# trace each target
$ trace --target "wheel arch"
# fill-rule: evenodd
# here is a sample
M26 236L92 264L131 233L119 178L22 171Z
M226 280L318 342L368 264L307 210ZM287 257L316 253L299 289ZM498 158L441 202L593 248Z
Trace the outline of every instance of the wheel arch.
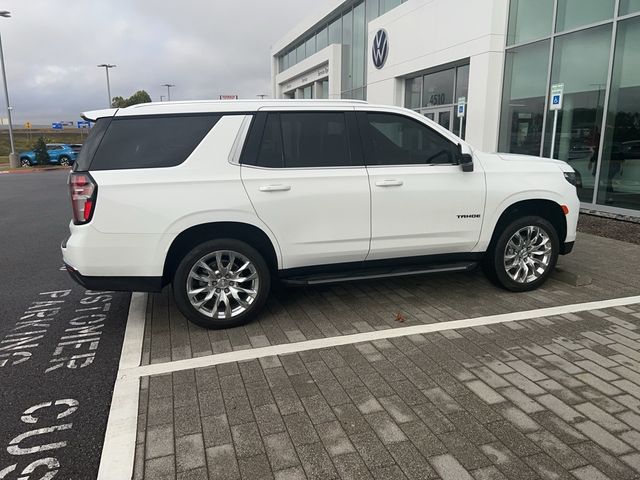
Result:
M505 209L500 216L494 228L488 250L492 249L500 234L509 223L516 219L524 216L533 215L539 216L550 222L556 230L560 243L560 253L564 254L566 235L567 237L567 220L562 208L558 203L552 200L544 199L529 199L519 201L512 204Z
M165 257L163 272L163 285L169 284L181 258L194 247L204 241L220 238L229 238L246 242L261 253L272 273L278 271L279 260L276 247L266 233L260 228L250 224L239 222L222 221L195 225L181 232L172 242Z

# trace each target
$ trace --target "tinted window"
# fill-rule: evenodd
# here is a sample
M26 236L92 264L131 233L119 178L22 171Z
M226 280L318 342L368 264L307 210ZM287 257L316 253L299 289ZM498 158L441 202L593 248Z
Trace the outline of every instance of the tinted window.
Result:
M188 157L220 118L220 115L189 115L187 116L149 116L133 118L114 118L108 128L91 163L91 170L103 170L168 167L179 165Z
M281 140L280 127L278 114L269 114L267 118L264 131L259 149L257 165L263 167L276 168L283 167L283 158Z
M409 118L398 115L373 113L367 114L370 140L371 144L369 150L369 164L376 165L432 164L449 164L456 163L456 146L450 141L425 125Z
M347 131L344 113L334 112L316 112L312 113L280 113L284 160L284 166L288 168L346 166L352 165L349 149Z
M111 117L105 118L98 119L94 126L92 127L88 136L82 147L73 167L74 171L88 171L92 159L112 119Z

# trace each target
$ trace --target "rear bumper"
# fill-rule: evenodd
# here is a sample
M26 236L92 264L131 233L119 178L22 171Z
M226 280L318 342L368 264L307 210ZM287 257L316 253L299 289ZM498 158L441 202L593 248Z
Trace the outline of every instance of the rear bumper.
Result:
M146 292L160 292L162 288L162 277L137 277L85 276L69 265L65 264L67 270L73 280L82 286L90 290L109 291Z

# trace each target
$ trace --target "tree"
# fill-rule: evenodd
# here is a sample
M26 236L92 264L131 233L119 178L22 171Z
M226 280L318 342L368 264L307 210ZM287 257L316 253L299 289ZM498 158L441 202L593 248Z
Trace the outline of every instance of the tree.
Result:
M36 157L36 161L38 165L47 165L49 162L49 155L47 149L47 143L45 138L41 136L37 140L34 146L33 150Z
M152 101L150 95L144 90L139 90L133 94L133 95L126 99L120 96L117 96L112 99L112 107L117 108L124 108L133 105L144 103L149 103Z

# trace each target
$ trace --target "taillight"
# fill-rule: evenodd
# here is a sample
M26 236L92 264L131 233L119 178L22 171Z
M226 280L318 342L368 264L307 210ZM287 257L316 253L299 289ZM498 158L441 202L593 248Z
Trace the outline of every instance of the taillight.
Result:
M87 223L91 220L95 207L97 192L97 186L92 177L86 172L71 172L68 183L72 205L73 217L74 224L79 225Z

